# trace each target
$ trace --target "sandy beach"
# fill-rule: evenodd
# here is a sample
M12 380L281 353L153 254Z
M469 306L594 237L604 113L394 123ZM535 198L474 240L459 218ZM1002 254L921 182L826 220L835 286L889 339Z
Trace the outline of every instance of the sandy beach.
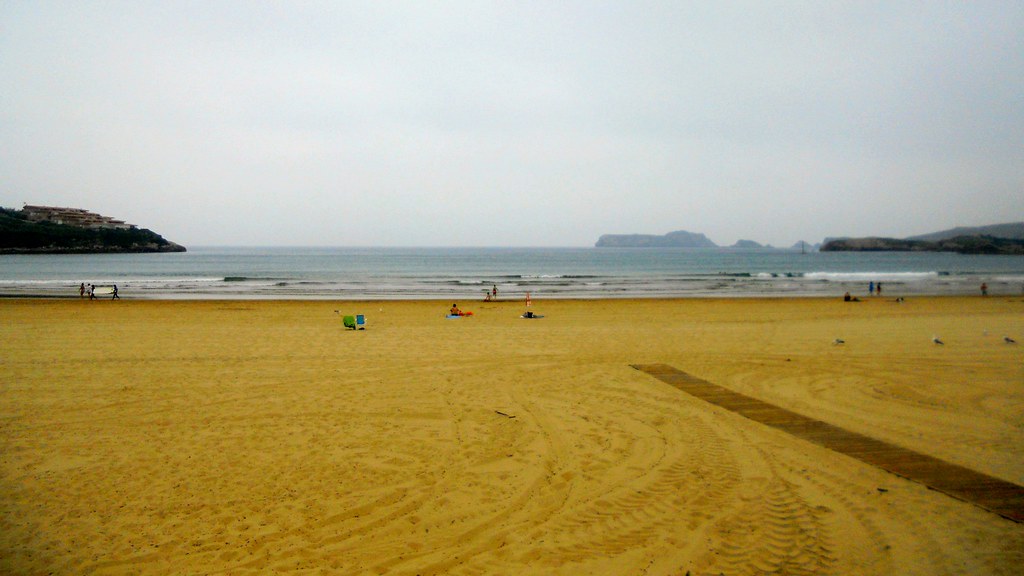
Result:
M630 366L659 362L780 407L1016 483L1024 485L1024 297L973 297L872 298L854 304L831 298L534 301L532 310L545 318L524 320L522 301L458 303L474 317L447 321L448 302L5 300L0 305L0 570L9 574L483 574L735 575L750 574L1018 574L1024 561L1024 525L701 401ZM367 330L346 331L337 312L367 316Z

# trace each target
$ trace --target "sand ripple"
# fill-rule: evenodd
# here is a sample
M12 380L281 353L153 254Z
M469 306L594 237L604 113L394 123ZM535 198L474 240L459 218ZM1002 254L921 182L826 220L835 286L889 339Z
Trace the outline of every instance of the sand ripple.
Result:
M241 309L202 303L147 303L67 312L76 303L5 304L0 399L0 569L6 573L108 574L592 574L1014 574L1024 559L1024 529L988 512L699 401L630 368L629 363L662 362L851 428L867 428L930 448L932 454L966 461L975 450L991 457L988 471L1018 479L1020 396L1006 396L1005 368L924 348L905 362L861 348L853 323L843 333L851 343L842 351L790 330L827 307L802 312L796 304L760 304L758 321L742 303L708 311L692 303L569 303L547 307L547 319L528 324L496 307L462 324L440 320L429 303L396 304L372 317L365 333L341 332L329 306L312 303L252 303ZM970 391L956 390L957 381L934 376L951 367L963 373L976 369ZM764 343L741 354L733 338L757 333ZM964 406L969 417L938 430L933 424ZM117 335L98 342L94 333Z

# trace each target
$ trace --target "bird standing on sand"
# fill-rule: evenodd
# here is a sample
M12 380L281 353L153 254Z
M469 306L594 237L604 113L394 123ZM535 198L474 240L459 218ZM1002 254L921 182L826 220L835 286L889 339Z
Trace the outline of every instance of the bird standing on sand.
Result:
M943 343L937 336L933 336L932 340L934 344L939 345L944 345L944 341Z
M833 340L832 344L835 345L840 345L845 344L845 341L843 339L837 338Z
M1004 336L1004 342L1009 344L1013 344L1017 342L1013 339L1008 336Z

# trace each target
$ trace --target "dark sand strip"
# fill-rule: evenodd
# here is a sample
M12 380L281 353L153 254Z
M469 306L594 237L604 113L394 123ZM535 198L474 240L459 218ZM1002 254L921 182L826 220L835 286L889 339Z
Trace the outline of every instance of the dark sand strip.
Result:
M695 377L664 364L650 364L633 367L705 401L735 412L750 419L784 431L798 437L850 456L954 497L974 504L1016 522L1024 522L1024 487L914 451L900 447L828 424L735 392Z

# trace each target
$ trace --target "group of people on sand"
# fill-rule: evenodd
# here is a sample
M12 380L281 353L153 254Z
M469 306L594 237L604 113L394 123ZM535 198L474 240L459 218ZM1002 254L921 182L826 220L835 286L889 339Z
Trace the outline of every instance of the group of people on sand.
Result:
M869 281L868 294L870 296L881 296L882 290L882 286L881 282ZM849 302L860 302L859 298L852 296L848 290L844 295L844 301Z
M448 312L448 317L472 316L474 312L468 311L464 311L460 309L457 303L453 303ZM488 302L496 300L497 294L497 288L495 285L490 292L485 292L485 297L484 301ZM528 309L531 305L532 301L530 292L526 292L525 299L525 304ZM533 318L538 317L528 310L523 316L525 318Z
M873 282L869 282L869 295L881 296L881 282L876 283L872 281ZM844 302L860 302L858 298L851 296L851 294L848 290L844 295ZM986 297L988 294L988 284L983 282L980 287L981 295ZM902 302L903 298L902 297L895 300L898 302Z
M88 297L91 300L96 299L96 285L81 283L79 288L80 298ZM118 293L118 288L116 284L111 287L112 300L121 298Z
M868 288L868 296L881 296L882 288L881 282L870 281ZM860 302L860 299L854 296L848 291L844 295L844 302ZM898 301L902 301L901 297Z
M485 302L489 302L495 300L497 300L497 296L498 292L496 285L493 285L490 291L485 290L484 293L485 293L484 300Z

